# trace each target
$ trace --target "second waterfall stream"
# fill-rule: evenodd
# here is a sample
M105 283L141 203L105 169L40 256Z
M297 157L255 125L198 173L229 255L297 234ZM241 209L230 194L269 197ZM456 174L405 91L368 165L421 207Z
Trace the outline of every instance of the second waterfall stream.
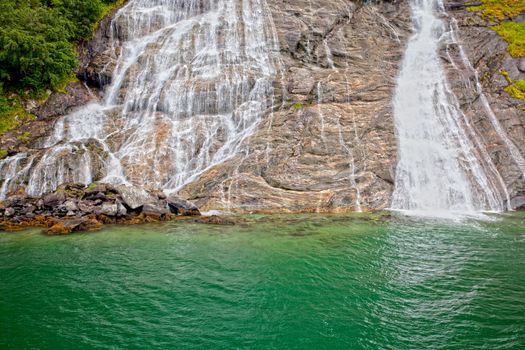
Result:
M448 85L445 70L439 54L440 47L447 31L444 21L438 15L443 6L439 0L413 0L412 5L414 33L408 44L400 73L394 98L394 111L399 157L396 172L395 188L392 201L392 209L433 216L446 215L451 212L468 213L483 211L500 211L504 209L504 202L498 182L493 179L500 174L493 174L485 169L494 169L489 158L482 155L486 153L481 151L482 144L477 144L471 139L474 132L463 114L455 97Z

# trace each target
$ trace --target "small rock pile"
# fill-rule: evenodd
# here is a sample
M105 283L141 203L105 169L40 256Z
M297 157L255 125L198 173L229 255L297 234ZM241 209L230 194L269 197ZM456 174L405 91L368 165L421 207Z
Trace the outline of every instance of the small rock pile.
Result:
M200 211L194 204L175 195L167 195L160 191L147 191L141 188L133 186L98 183L87 186L76 183L69 183L61 186L55 191L39 197L31 197L22 190L10 194L0 205L0 229L9 231L22 229L28 227L44 227L48 235L56 235L67 234L77 231L91 231L98 230L105 224L137 224L170 220L176 216L201 216Z

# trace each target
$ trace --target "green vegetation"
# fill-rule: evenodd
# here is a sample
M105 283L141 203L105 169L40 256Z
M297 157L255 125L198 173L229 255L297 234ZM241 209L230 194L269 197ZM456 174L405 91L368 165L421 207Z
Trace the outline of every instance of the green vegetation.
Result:
M525 22L518 23L507 21L508 22L503 22L498 25L491 27L493 29L508 43L508 50L511 55L515 58L521 57L525 57Z
M99 185L96 183L91 183L86 189L86 190L90 190L95 188Z
M24 132L23 134L17 137L17 140L22 141L20 142L28 143L30 139L31 134L28 132Z
M20 101L20 97L16 95L6 96L0 88L0 135L10 131L18 126L25 121L28 120L34 119L34 116L26 112L22 106Z
M0 82L5 90L29 92L36 95L47 89L58 89L70 78L73 70L77 64L75 49L75 42L90 36L97 23L108 10L118 2L117 0L4 0L0 4Z
M2 159L6 157L8 153L7 150L3 149L0 148L0 159Z
M506 80L509 84L504 90L506 92L515 98L525 100L525 81L523 80L519 80L513 81L507 71L501 71L500 74L502 74Z
M508 43L508 50L511 55L516 58L521 57L525 57L525 22L520 23L516 23L512 21L503 21L507 19L512 19L525 11L525 0L482 0L482 5L474 6L469 7L469 10L479 12L481 16L495 23L495 25L491 27L494 30Z
M44 98L47 90L62 90L74 76L74 70L77 65L76 43L91 36L100 19L115 7L122 4L125 0L1 0L0 5L0 135L15 128L31 116L25 112L20 103L20 98Z
M308 100L303 103L301 102L297 102L292 105L292 108L295 110L299 110L303 108L310 107L314 106L315 102L312 100Z
M482 4L477 6L472 6L467 9L479 12L481 16L491 21L494 25L489 28L497 32L499 36L503 38L508 44L507 50L513 58L525 57L525 22L517 23L511 20L525 11L525 0L481 0ZM509 84L504 91L513 97L518 99L525 100L525 81L521 80L512 81L508 73L504 71L501 72ZM525 110L524 107L516 107L523 110Z
M525 10L525 0L482 0L482 5L473 6L469 7L469 10L474 11L479 11L483 17L487 18L494 21L501 21L507 18L512 18L517 16Z
M516 80L504 89L506 92L515 98L525 100L525 81L523 80Z

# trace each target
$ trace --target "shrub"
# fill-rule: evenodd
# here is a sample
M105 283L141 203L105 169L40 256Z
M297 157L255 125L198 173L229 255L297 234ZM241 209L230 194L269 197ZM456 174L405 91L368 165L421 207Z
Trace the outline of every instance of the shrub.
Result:
M57 89L68 80L77 64L75 48L75 43L81 39L89 37L100 18L107 10L108 6L117 2L117 0L1 0L0 5L0 82L6 90L39 93L46 89Z

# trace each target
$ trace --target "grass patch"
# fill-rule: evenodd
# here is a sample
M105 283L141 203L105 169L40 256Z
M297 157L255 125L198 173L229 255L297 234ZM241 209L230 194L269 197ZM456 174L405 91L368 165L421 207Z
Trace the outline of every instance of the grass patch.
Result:
M482 16L492 21L500 21L504 20L508 18L513 18L525 11L525 0L482 0L482 5L468 7L468 10L473 11L480 12Z
M518 99L525 100L525 81L523 80L517 80L513 82L503 90L512 96L513 97Z
M525 57L525 22L518 23L512 22L503 22L499 24L491 27L494 30L508 43L508 51L512 57L516 58L521 57Z
M294 108L292 109L298 110L303 108L305 106L302 103L299 102L295 103L292 107Z
M112 11L117 8L118 8L124 5L128 0L117 0L112 3L106 4L103 5L103 9L101 15L99 19L99 22L105 17Z
M26 121L35 119L35 116L26 112L22 106L20 102L20 98L16 96L7 97L0 94L0 136L14 129Z
M0 149L0 159L4 159L8 154L8 151L4 149Z
M31 134L28 132L24 132L23 134L17 137L17 140L24 143L28 143L30 139Z

